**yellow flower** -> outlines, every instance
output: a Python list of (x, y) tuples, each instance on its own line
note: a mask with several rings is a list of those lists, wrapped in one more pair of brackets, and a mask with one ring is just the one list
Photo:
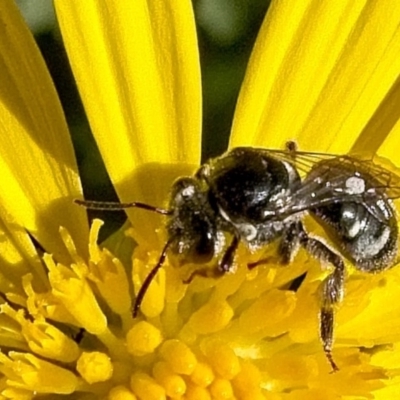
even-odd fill
[[(82, 196), (75, 158), (61, 108), (48, 74), (30, 34), (11, 0), (3, 0), (0, 10), (0, 130), (0, 166), (2, 181), (0, 196), (1, 239), (0, 307), (0, 399), (30, 399), (36, 397), (86, 399), (285, 399), (391, 399), (400, 393), (400, 308), (397, 299), (400, 269), (394, 268), (381, 274), (363, 276), (349, 266), (344, 301), (338, 310), (333, 355), (340, 369), (333, 375), (320, 344), (318, 330), (319, 287), (328, 272), (302, 251), (290, 266), (260, 265), (250, 271), (246, 266), (255, 257), (239, 247), (236, 272), (217, 279), (197, 277), (189, 284), (184, 284), (191, 266), (175, 267), (168, 257), (146, 292), (137, 318), (132, 317), (132, 300), (160, 256), (165, 240), (162, 217), (136, 208), (127, 212), (132, 226), (124, 240), (118, 232), (113, 238), (115, 254), (96, 244), (101, 222), (95, 221), (89, 231), (84, 210), (71, 201)], [(365, 1), (320, 2), (307, 0), (299, 2), (273, 1), (251, 57), (234, 118), (230, 147), (248, 145), (283, 149), (286, 140), (295, 139), (301, 150), (340, 153), (379, 154), (396, 164), (399, 145), (400, 4)], [(146, 0), (109, 2), (72, 0), (55, 2), (61, 30), (94, 135), (121, 201), (138, 201), (163, 206), (174, 178), (194, 171), (199, 164), (201, 107), (200, 78), (194, 20), (190, 1)], [(130, 254), (129, 237), (137, 242), (128, 265), (120, 261)], [(304, 282), (294, 291), (295, 279), (307, 272)]]

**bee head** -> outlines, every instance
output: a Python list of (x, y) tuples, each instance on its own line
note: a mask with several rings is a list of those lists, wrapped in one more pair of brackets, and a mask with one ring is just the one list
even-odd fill
[(178, 257), (179, 261), (183, 263), (205, 263), (211, 260), (220, 246), (220, 240), (216, 223), (216, 214), (210, 203), (208, 191), (208, 187), (202, 182), (195, 178), (187, 177), (177, 179), (172, 188), (170, 206), (172, 213), (167, 224), (168, 236), (172, 238), (171, 247), (171, 252)]

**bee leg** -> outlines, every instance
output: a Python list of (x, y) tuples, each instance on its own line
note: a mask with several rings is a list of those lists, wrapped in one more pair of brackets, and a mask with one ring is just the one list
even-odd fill
[(174, 238), (170, 238), (164, 246), (157, 263), (152, 269), (145, 279), (141, 286), (133, 304), (132, 311), (132, 315), (135, 319), (138, 315), (139, 310), (144, 297), (151, 283), (157, 274), (159, 270), (163, 265), (167, 255), (167, 252)]
[(301, 222), (297, 221), (289, 225), (289, 226), (283, 233), (282, 238), (279, 244), (278, 252), (280, 259), (280, 263), (284, 265), (288, 265), (292, 261), (294, 257), (297, 253), (300, 245), (301, 233), (304, 232)]
[(217, 278), (222, 277), (224, 273), (217, 267), (218, 268), (201, 268), (197, 269), (192, 272), (191, 273), (188, 278), (184, 279), (183, 282), (184, 284), (188, 284), (192, 282), (193, 279), (197, 276), (208, 278)]
[(247, 266), (249, 270), (251, 270), (258, 266), (263, 264), (274, 263), (278, 263), (284, 265), (288, 265), (292, 260), (297, 253), (300, 243), (300, 237), (299, 233), (304, 230), (299, 222), (294, 222), (283, 232), (282, 237), (279, 244), (278, 252), (278, 256), (270, 256), (262, 258), (255, 262), (249, 263)]
[(319, 316), (320, 324), (320, 335), (324, 351), (334, 373), (339, 370), (332, 356), (332, 351), (334, 339), (334, 319), (335, 307), (342, 299), (345, 274), (345, 267), (342, 258), (322, 242), (314, 238), (310, 238), (303, 229), (300, 234), (300, 244), (314, 257), (321, 261), (328, 262), (334, 266), (334, 271), (324, 280), (322, 288), (322, 303)]
[(228, 247), (225, 251), (217, 267), (212, 269), (208, 268), (201, 268), (194, 271), (191, 274), (183, 283), (187, 284), (191, 282), (195, 276), (200, 276), (204, 277), (217, 278), (222, 276), (226, 273), (231, 271), (233, 266), (234, 258), (237, 249), (240, 241), (239, 237), (235, 235), (232, 240), (232, 241)]

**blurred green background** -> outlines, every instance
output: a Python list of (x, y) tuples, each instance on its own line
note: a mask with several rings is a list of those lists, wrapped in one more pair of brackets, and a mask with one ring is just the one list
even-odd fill
[[(222, 153), (226, 149), (235, 105), (249, 56), (259, 29), (269, 4), (269, 0), (194, 0), (193, 4), (196, 18), (201, 62), (203, 97), (203, 135), (202, 158), (204, 160)], [(118, 200), (108, 177), (90, 130), (71, 72), (58, 28), (51, 0), (16, 0), (27, 22), (34, 34), (52, 76), (63, 106), (70, 129), (75, 149), (86, 198), (107, 201)], [(108, 231), (116, 229), (125, 219), (124, 213), (114, 213), (108, 224)], [(98, 212), (91, 215), (98, 216)]]

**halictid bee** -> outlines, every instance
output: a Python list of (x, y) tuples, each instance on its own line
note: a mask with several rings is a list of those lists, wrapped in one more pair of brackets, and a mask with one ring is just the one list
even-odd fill
[[(133, 316), (137, 316), (143, 298), (152, 280), (163, 264), (169, 251), (184, 262), (204, 263), (216, 257), (218, 261), (214, 269), (200, 268), (195, 271), (188, 281), (197, 275), (209, 277), (218, 277), (233, 270), (235, 252), (241, 242), (251, 250), (260, 249), (275, 240), (279, 240), (278, 255), (283, 264), (289, 264), (301, 246), (319, 261), (332, 264), (333, 269), (322, 284), (322, 298), (319, 316), (321, 341), (327, 358), (334, 372), (338, 368), (331, 354), (333, 346), (335, 307), (342, 300), (345, 275), (344, 257), (349, 259), (359, 271), (374, 273), (390, 268), (396, 264), (398, 241), (398, 229), (396, 211), (391, 200), (400, 197), (400, 186), (398, 177), (369, 160), (363, 160), (349, 156), (338, 156), (297, 151), (292, 141), (284, 151), (245, 147), (233, 149), (219, 157), (210, 160), (200, 167), (194, 176), (178, 178), (172, 186), (168, 209), (163, 209), (136, 202), (123, 204), (76, 200), (78, 204), (97, 209), (118, 209), (132, 207), (142, 208), (166, 215), (168, 239), (163, 249), (159, 260), (145, 280), (136, 298), (133, 308)], [(306, 214), (316, 218), (338, 249), (327, 246), (322, 238), (311, 237), (304, 227), (303, 220)]]

